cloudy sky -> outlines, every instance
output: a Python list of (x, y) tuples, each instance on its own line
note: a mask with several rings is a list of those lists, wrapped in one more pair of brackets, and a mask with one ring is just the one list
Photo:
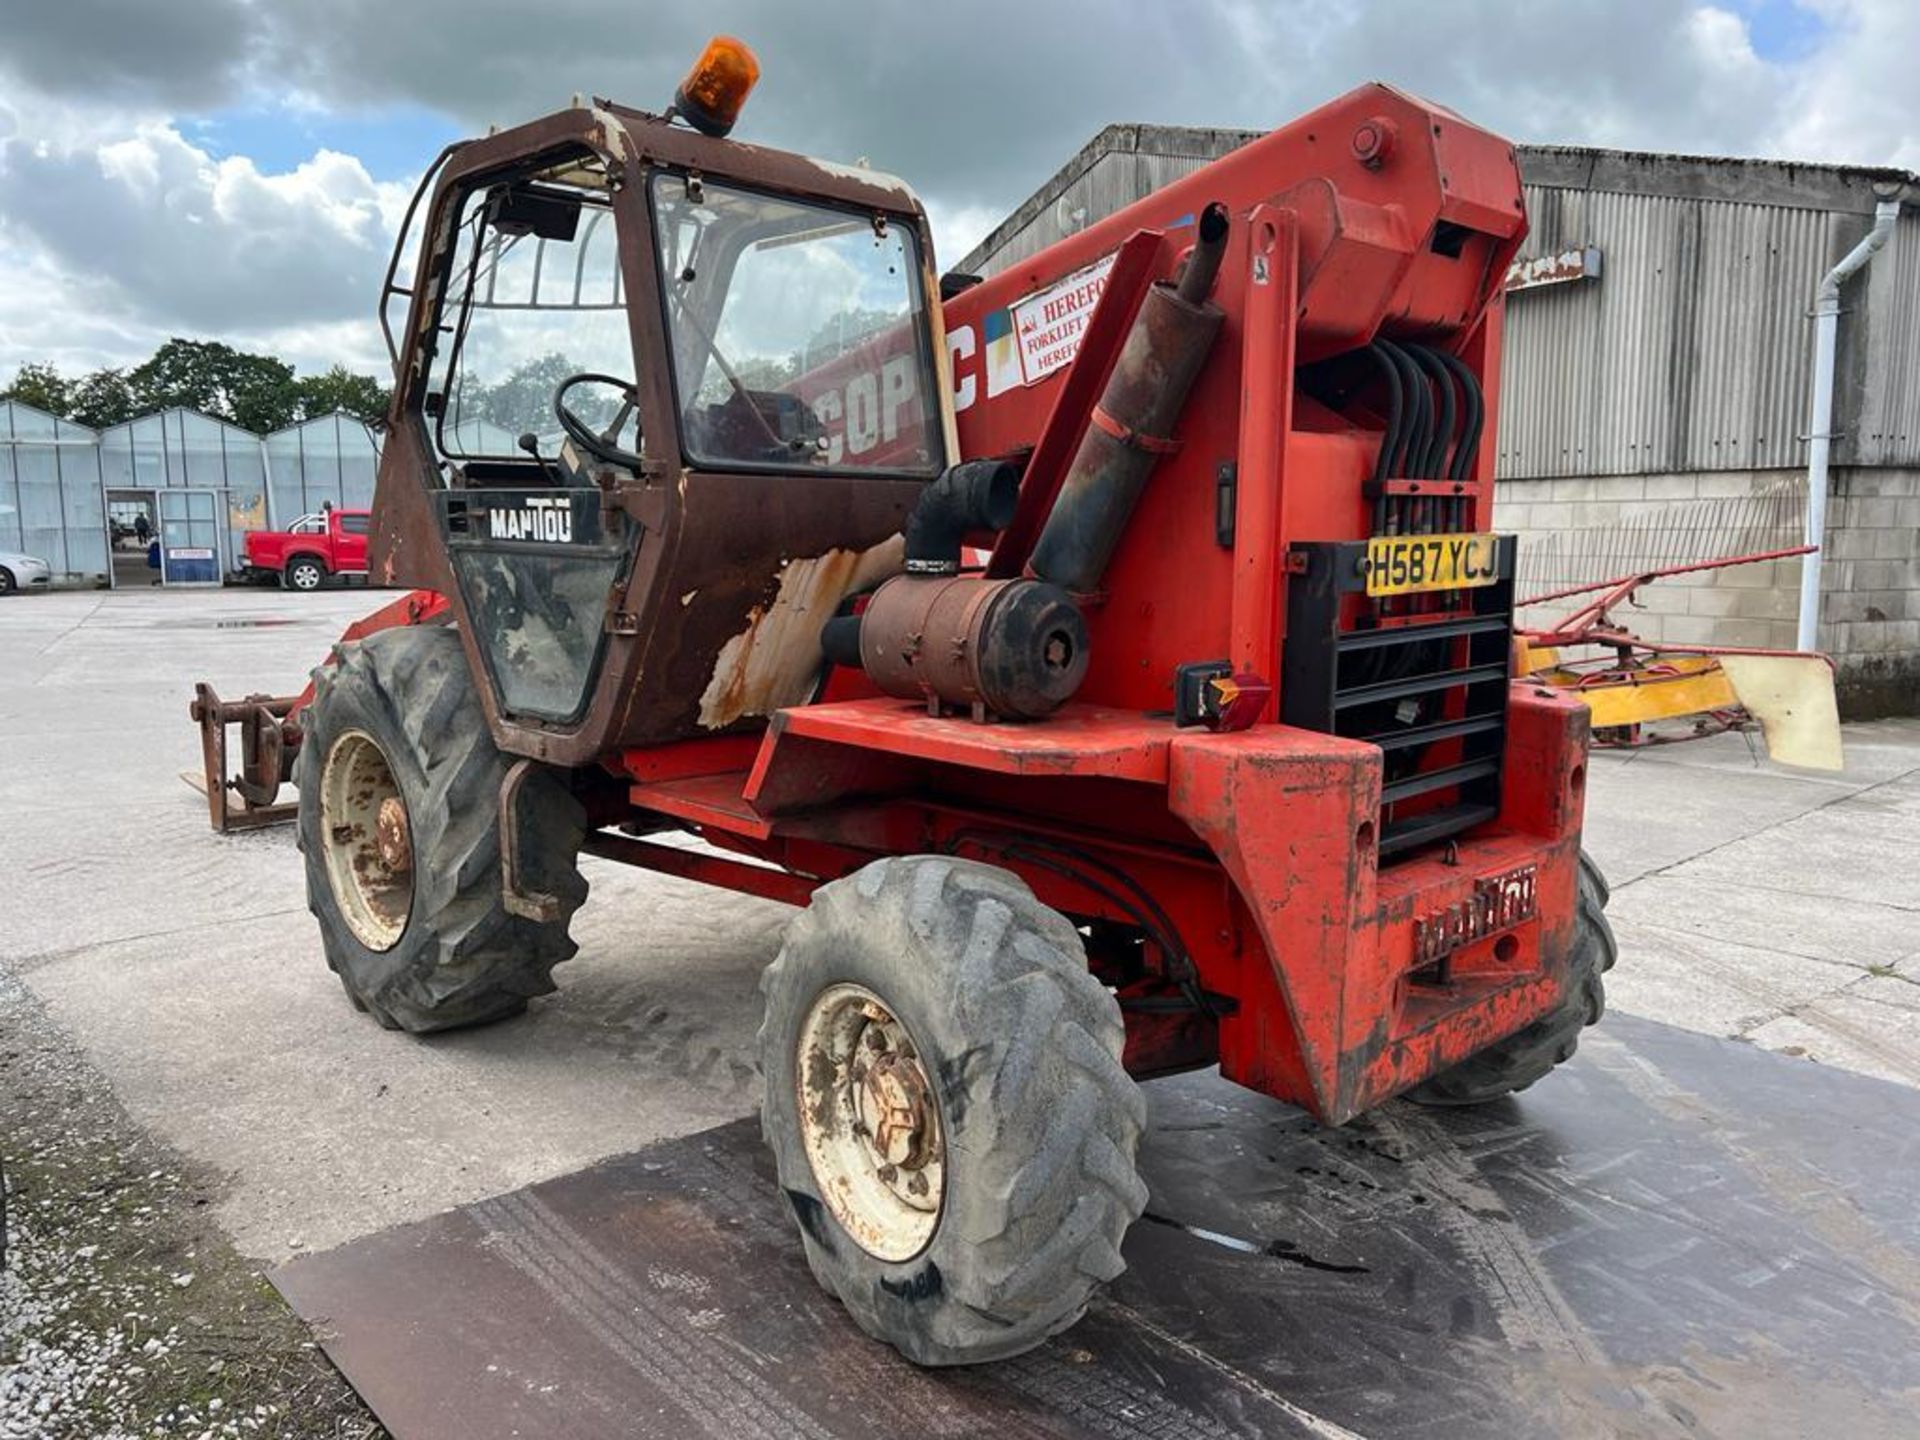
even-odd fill
[(933, 213), (941, 258), (950, 264), (1104, 124), (1123, 120), (1268, 128), (1364, 79), (1381, 78), (1429, 96), (1517, 140), (1920, 166), (1920, 4), (1913, 0), (1417, 0), (861, 0), (617, 0), (5, 0), (0, 39), (0, 384), (21, 361), (48, 360), (72, 371), (139, 359), (172, 333), (273, 350), (307, 369), (340, 360), (370, 371), (385, 361), (371, 315), (394, 224), (417, 173), (447, 140), (559, 108), (577, 91), (658, 107), (708, 33), (730, 30), (756, 46), (764, 72), (738, 136), (845, 161), (863, 157), (914, 182)]

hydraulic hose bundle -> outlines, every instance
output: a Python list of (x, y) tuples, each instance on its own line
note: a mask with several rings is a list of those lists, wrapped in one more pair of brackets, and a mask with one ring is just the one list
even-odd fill
[[(1387, 419), (1369, 489), (1373, 499), (1372, 528), (1376, 536), (1457, 532), (1467, 525), (1465, 486), (1484, 427), (1485, 405), (1477, 377), (1458, 357), (1425, 345), (1380, 339), (1365, 348), (1383, 382)], [(1447, 641), (1441, 640), (1359, 652), (1348, 658), (1353, 684), (1382, 683), (1444, 667)], [(1430, 701), (1426, 697), (1381, 703), (1359, 715), (1375, 731), (1425, 720)], [(1401, 779), (1420, 764), (1421, 749), (1389, 749), (1384, 760), (1388, 781)], [(1434, 493), (1409, 493), (1389, 487), (1389, 481), (1435, 481)], [(1391, 598), (1381, 602), (1390, 614), (1397, 602)]]
[[(1387, 424), (1373, 474), (1373, 529), (1376, 534), (1434, 533), (1457, 530), (1465, 523), (1465, 502), (1459, 486), (1467, 479), (1483, 430), (1485, 407), (1477, 376), (1455, 356), (1428, 346), (1378, 339), (1366, 349), (1383, 379), (1387, 402)], [(1450, 481), (1453, 493), (1428, 496), (1390, 494), (1386, 485), (1390, 479)]]

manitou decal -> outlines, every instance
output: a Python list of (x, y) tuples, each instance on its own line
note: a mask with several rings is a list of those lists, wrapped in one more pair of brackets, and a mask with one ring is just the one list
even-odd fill
[(1473, 895), (1438, 912), (1415, 920), (1415, 965), (1420, 968), (1434, 963), (1457, 949), (1529, 920), (1537, 914), (1537, 865), (1528, 864), (1500, 875), (1476, 879)]
[(490, 538), (497, 540), (516, 540), (555, 543), (571, 543), (573, 539), (573, 516), (571, 499), (566, 497), (528, 497), (518, 508), (494, 508), (487, 512)]

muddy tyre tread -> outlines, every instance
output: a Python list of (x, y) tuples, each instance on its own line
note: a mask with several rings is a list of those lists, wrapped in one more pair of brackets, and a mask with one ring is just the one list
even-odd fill
[[(767, 1084), (762, 1119), (815, 1276), (865, 1330), (923, 1365), (978, 1363), (1023, 1353), (1079, 1319), (1096, 1287), (1122, 1273), (1121, 1239), (1148, 1199), (1133, 1162), (1146, 1121), (1145, 1099), (1120, 1062), (1125, 1030), (1116, 1001), (1088, 971), (1078, 932), (1007, 871), (941, 855), (884, 859), (818, 891), (762, 980), (768, 1008), (759, 1043)], [(861, 1250), (822, 1202), (794, 1120), (795, 1084), (785, 1082), (799, 1018), (826, 983), (857, 977), (899, 1010), (924, 1054), (937, 1055), (942, 1121), (950, 1155), (944, 1213), (925, 1252), (892, 1265)], [(928, 1274), (937, 1275), (937, 1294), (925, 1295)]]
[(1579, 868), (1575, 951), (1572, 962), (1572, 982), (1563, 1003), (1551, 1014), (1406, 1092), (1405, 1099), (1435, 1107), (1481, 1104), (1524, 1091), (1574, 1055), (1583, 1029), (1598, 1022), (1605, 1010), (1604, 975), (1617, 960), (1617, 943), (1604, 911), (1611, 892), (1597, 865), (1582, 851)]
[[(552, 968), (577, 952), (568, 927), (588, 888), (576, 861), (585, 830), (585, 809), (558, 781), (545, 774), (532, 776), (523, 790), (524, 848), (534, 884), (560, 899), (558, 918), (543, 923), (509, 912), (504, 905), (500, 875), (499, 789), (510, 763), (492, 741), (457, 631), (436, 627), (398, 627), (335, 647), (335, 664), (314, 671), (315, 698), (304, 714), (305, 736), (295, 767), (302, 798), (297, 841), (305, 858), (309, 908), (319, 921), (326, 958), (352, 1001), (384, 1027), (422, 1033), (483, 1023), (520, 1013), (530, 998), (554, 991)], [(406, 799), (415, 855), (413, 901), (405, 932), (392, 950), (372, 952), (355, 939), (333, 897), (319, 843), (320, 772), (330, 743), (345, 728), (365, 729), (385, 751)]]

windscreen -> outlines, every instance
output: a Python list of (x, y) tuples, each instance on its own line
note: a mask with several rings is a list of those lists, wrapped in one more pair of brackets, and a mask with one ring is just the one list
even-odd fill
[(943, 443), (916, 237), (909, 226), (873, 213), (810, 203), (660, 171), (651, 182), (683, 445), (690, 462), (707, 466), (932, 474), (943, 464)]

